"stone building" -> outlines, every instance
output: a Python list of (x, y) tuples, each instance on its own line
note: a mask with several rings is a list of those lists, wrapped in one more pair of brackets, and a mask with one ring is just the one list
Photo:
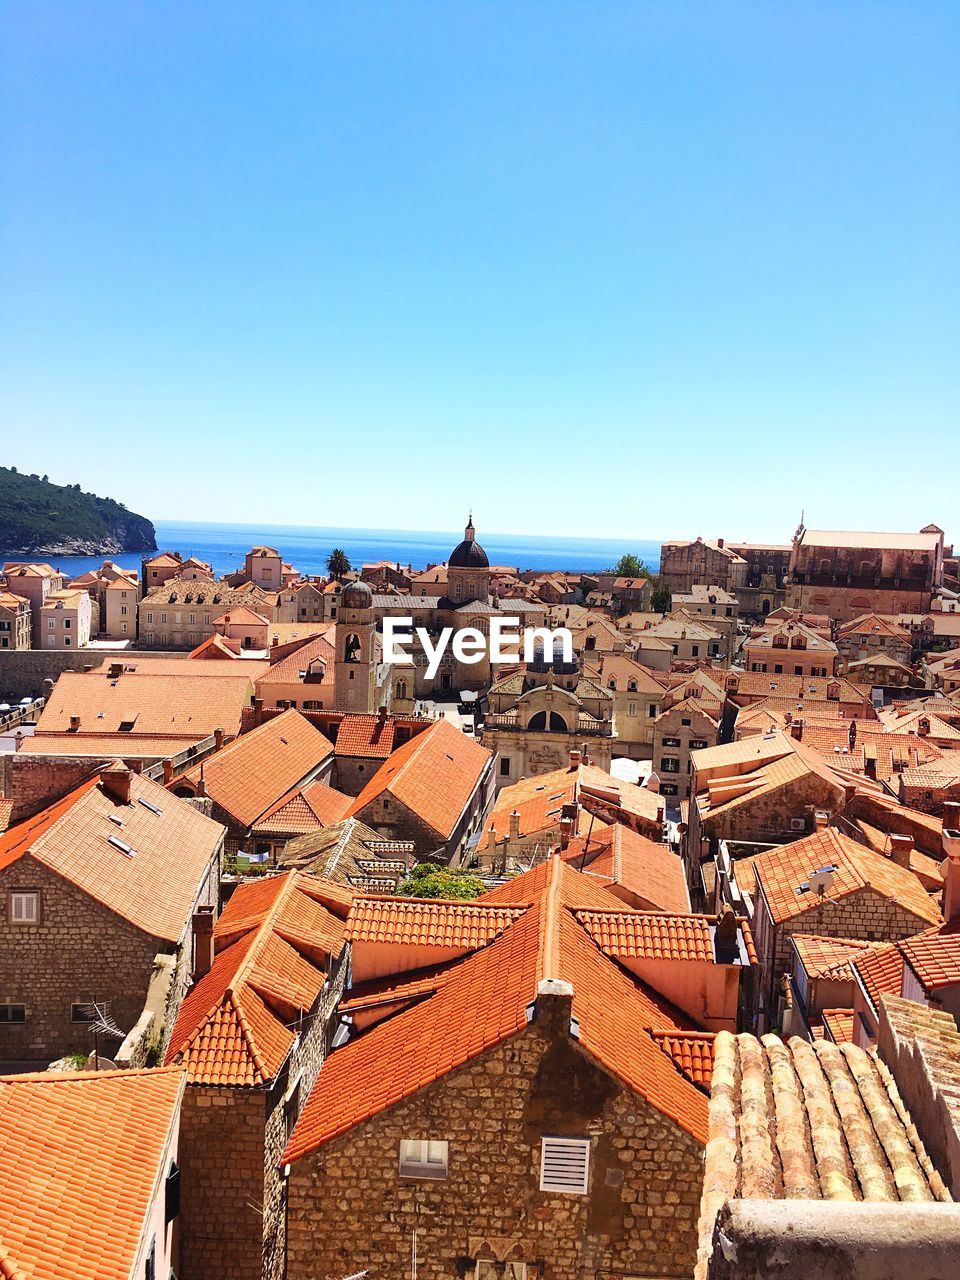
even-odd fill
[(31, 603), (25, 598), (8, 591), (0, 591), (0, 649), (20, 651), (31, 649)]
[(790, 607), (824, 613), (844, 623), (870, 611), (882, 614), (927, 614), (935, 592), (943, 585), (944, 542), (943, 531), (933, 524), (917, 533), (859, 532), (811, 530), (801, 523), (794, 536), (786, 601)]
[(895, 941), (941, 923), (939, 908), (912, 871), (828, 827), (792, 843), (768, 850), (751, 860), (756, 887), (752, 924), (759, 960), (761, 987), (760, 1012), (766, 1028), (775, 1016), (780, 980), (790, 967), (792, 934), (803, 933), (870, 941)]
[(717, 745), (719, 729), (719, 715), (711, 715), (699, 698), (687, 697), (663, 710), (654, 721), (653, 768), (658, 777), (660, 795), (686, 800), (690, 794), (692, 769), (691, 752)]
[(662, 998), (650, 983), (628, 973), (588, 934), (581, 916), (609, 910), (610, 897), (556, 857), (472, 904), (360, 903), (352, 921), (353, 984), (340, 1008), (352, 1026), (348, 1042), (328, 1057), (282, 1157), (290, 1172), (287, 1181), (287, 1278), (299, 1280), (364, 1272), (390, 1277), (405, 1274), (414, 1251), (421, 1280), (461, 1275), (473, 1280), (594, 1275), (684, 1275), (692, 1267), (707, 1116), (705, 1095), (677, 1063), (695, 1026)]
[(441, 863), (460, 863), (471, 837), (481, 830), (494, 790), (493, 758), (490, 752), (463, 734), (448, 721), (440, 719), (393, 751), (362, 789), (348, 813), (388, 838), (413, 842), (419, 857), (431, 856)]
[(637, 660), (652, 665), (656, 662), (656, 650), (647, 655), (652, 642), (670, 646), (670, 663), (666, 670), (679, 664), (709, 663), (728, 666), (731, 662), (733, 637), (721, 624), (720, 630), (706, 621), (680, 610), (670, 615), (659, 623), (641, 631), (634, 636)]
[(63, 589), (66, 582), (65, 576), (59, 571), (44, 563), (39, 563), (8, 561), (3, 564), (2, 575), (6, 590), (28, 601), (31, 609), (31, 641), (33, 649), (45, 647), (42, 638), (40, 614), (49, 594)]
[(90, 642), (94, 607), (88, 593), (78, 589), (64, 588), (48, 593), (40, 612), (40, 630), (42, 647), (51, 649), (78, 648), (86, 647)]
[[(0, 886), (7, 924), (0, 936), (0, 1059), (47, 1062), (63, 1054), (92, 1051), (92, 1002), (104, 1004), (123, 1038), (139, 1020), (158, 957), (173, 958), (168, 1008), (174, 1013), (193, 966), (194, 924), (198, 911), (216, 911), (224, 828), (156, 784), (116, 764), (100, 771), (50, 806), (7, 830), (0, 839)], [(100, 1050), (110, 1055), (121, 1042), (104, 1034)], [(167, 1029), (161, 1025), (156, 1035), (162, 1042)]]
[(332, 743), (297, 710), (290, 709), (239, 736), (181, 776), (172, 784), (177, 795), (185, 797), (206, 797), (211, 801), (213, 816), (227, 828), (226, 847), (231, 854), (242, 848), (250, 849), (257, 839), (254, 829), (257, 823), (292, 791), (312, 782), (323, 782), (329, 778), (333, 768), (334, 750)]
[(547, 652), (541, 643), (529, 665), (492, 684), (488, 696), (490, 710), (483, 722), (482, 741), (497, 758), (497, 788), (526, 777), (556, 770), (568, 759), (571, 748), (588, 749), (591, 758), (600, 768), (609, 768), (616, 729), (612, 691), (581, 673), (579, 661), (565, 662), (559, 644)]
[(740, 613), (745, 616), (760, 619), (775, 611), (783, 605), (786, 597), (786, 583), (792, 548), (790, 544), (770, 544), (728, 543), (729, 548), (746, 563), (745, 571), (741, 570), (741, 581), (736, 590)]
[(747, 671), (779, 675), (784, 674), (801, 677), (831, 677), (835, 675), (839, 661), (838, 647), (802, 622), (789, 621), (778, 624), (769, 624), (752, 632), (743, 645), (743, 663)]
[(696, 584), (716, 584), (724, 590), (732, 592), (747, 583), (747, 561), (721, 539), (706, 542), (701, 536), (693, 540), (674, 540), (663, 543), (661, 549), (660, 578), (662, 583), (672, 594), (689, 592)]
[(840, 625), (837, 630), (836, 641), (842, 659), (844, 673), (853, 664), (872, 657), (881, 656), (890, 658), (908, 668), (911, 662), (913, 643), (910, 633), (895, 617), (887, 617), (871, 612)]
[(188, 1083), (182, 1112), (180, 1165), (183, 1192), (180, 1228), (184, 1276), (190, 1280), (278, 1280), (284, 1273), (283, 1177), (280, 1157), (328, 1050), (328, 1025), (344, 985), (348, 956), (344, 925), (353, 895), (333, 883), (297, 871), (238, 886), (213, 931), (210, 948), (180, 1011), (167, 1049), (167, 1063), (186, 1068)]
[(686, 615), (702, 618), (713, 629), (724, 635), (727, 640), (727, 651), (733, 654), (733, 642), (737, 632), (739, 613), (739, 603), (736, 595), (715, 585), (696, 584), (687, 592), (679, 592), (672, 595), (671, 602), (673, 611), (681, 611)]
[(618, 755), (636, 759), (650, 759), (653, 754), (654, 724), (661, 707), (665, 687), (651, 669), (627, 655), (603, 652), (596, 655), (584, 655), (584, 674), (607, 691), (613, 698), (613, 723), (615, 731), (614, 749)]
[(141, 644), (150, 649), (192, 649), (211, 634), (215, 618), (232, 608), (245, 606), (268, 621), (277, 621), (277, 593), (264, 591), (251, 583), (233, 587), (226, 582), (173, 576), (146, 591), (138, 606), (138, 631)]

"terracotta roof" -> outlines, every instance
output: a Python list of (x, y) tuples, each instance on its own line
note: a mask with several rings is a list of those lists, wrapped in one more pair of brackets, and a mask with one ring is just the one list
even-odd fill
[(823, 1025), (833, 1043), (839, 1044), (853, 1043), (854, 1033), (855, 1015), (853, 1009), (835, 1008), (837, 1009), (824, 1009), (821, 1014)]
[(899, 996), (902, 989), (904, 963), (902, 953), (897, 943), (887, 943), (873, 946), (851, 962), (851, 967), (875, 1010), (878, 1006), (880, 995), (886, 993)]
[(261, 688), (276, 684), (284, 684), (299, 683), (312, 662), (319, 661), (331, 665), (335, 656), (335, 648), (325, 633), (308, 638), (292, 652), (271, 665), (258, 678), (257, 683), (258, 693)]
[(755, 860), (754, 871), (773, 920), (777, 923), (794, 918), (818, 907), (823, 900), (814, 889), (800, 890), (801, 884), (808, 884), (810, 875), (816, 869), (830, 866), (834, 868), (832, 884), (824, 891), (824, 900), (835, 901), (867, 888), (897, 902), (919, 919), (938, 924), (941, 918), (938, 908), (912, 872), (830, 828), (826, 828), (795, 842), (766, 851)]
[(836, 979), (852, 977), (851, 961), (874, 944), (864, 940), (829, 937), (811, 934), (797, 933), (791, 935), (791, 941), (809, 978), (831, 977)]
[(314, 773), (333, 752), (332, 743), (295, 709), (289, 709), (236, 739), (175, 781), (174, 786), (181, 785), (185, 780), (197, 787), (202, 776), (206, 792), (220, 807), (242, 826), (248, 827), (274, 804)]
[(943, 535), (932, 532), (906, 533), (875, 531), (847, 531), (803, 529), (799, 543), (804, 546), (859, 549), (874, 549), (935, 550)]
[(783, 1199), (926, 1202), (951, 1199), (915, 1132), (891, 1075), (878, 1059), (850, 1043), (838, 1045), (824, 1039), (811, 1043), (794, 1037), (785, 1043), (773, 1034), (762, 1038), (719, 1032), (715, 1041), (696, 1277), (705, 1280), (716, 1214), (726, 1199)]
[(199, 662), (190, 656), (146, 657), (136, 651), (124, 650), (102, 662), (95, 674), (106, 675), (115, 665), (122, 665), (124, 674), (122, 679), (129, 675), (154, 676), (182, 676), (194, 678), (206, 678), (223, 677), (233, 680), (254, 681), (259, 673), (266, 670), (269, 664), (266, 659), (245, 658), (241, 667), (233, 656)]
[(30, 755), (53, 756), (60, 758), (89, 757), (93, 760), (103, 761), (118, 757), (126, 761), (152, 761), (175, 756), (197, 746), (198, 739), (194, 737), (178, 737), (173, 735), (109, 734), (100, 735), (79, 733), (68, 735), (59, 734), (25, 737), (19, 751)]
[(604, 953), (618, 959), (692, 960), (714, 963), (715, 957), (711, 927), (713, 922), (709, 917), (690, 915), (665, 915), (652, 913), (598, 912), (578, 911), (576, 917)]
[(492, 755), (443, 718), (395, 750), (366, 785), (351, 807), (349, 816), (362, 816), (366, 807), (386, 793), (414, 814), (441, 838), (446, 839), (452, 835), (488, 766)]
[(198, 739), (208, 737), (219, 727), (229, 736), (238, 733), (243, 708), (251, 702), (253, 690), (250, 675), (211, 676), (201, 663), (191, 663), (181, 675), (153, 674), (141, 669), (112, 679), (107, 672), (65, 672), (60, 675), (37, 723), (36, 736), (56, 733), (74, 738), (70, 718), (79, 717), (79, 732), (99, 735), (132, 732), (147, 736), (162, 734)]
[(505, 907), (479, 902), (440, 901), (392, 897), (380, 898), (365, 897), (355, 900), (348, 919), (347, 931), (350, 941), (437, 947), (471, 950), (488, 945), (525, 912), (525, 907)]
[(581, 836), (571, 840), (562, 857), (578, 869), (610, 880), (612, 889), (618, 886), (646, 903), (650, 909), (684, 913), (691, 909), (682, 861), (666, 844), (657, 843), (618, 822), (589, 837)]
[(736, 672), (738, 688), (731, 696), (736, 699), (743, 696), (762, 697), (775, 695), (796, 700), (813, 701), (828, 700), (828, 687), (832, 685), (840, 686), (838, 702), (870, 705), (863, 688), (842, 677), (805, 677), (786, 674), (746, 672)]
[(133, 1275), (149, 1225), (148, 1212), (167, 1172), (164, 1163), (178, 1115), (185, 1080), (183, 1071), (154, 1069), (82, 1073), (34, 1073), (0, 1078), (0, 1274), (7, 1280), (128, 1280)]
[(9, 829), (0, 837), (0, 870), (27, 855), (149, 935), (170, 942), (179, 941), (188, 925), (199, 887), (217, 853), (224, 828), (149, 779), (130, 774), (130, 804), (117, 802), (96, 775), (41, 812)]
[(221, 660), (235, 660), (241, 657), (243, 651), (238, 641), (229, 639), (216, 632), (209, 636), (190, 652), (188, 656), (190, 660), (216, 661)]
[[(284, 867), (309, 870), (326, 879), (358, 889), (372, 887), (369, 882), (387, 879), (395, 889), (414, 860), (414, 842), (386, 838), (355, 818), (348, 818), (293, 839), (284, 848), (280, 861)], [(387, 887), (379, 883), (374, 886), (377, 892), (390, 892)]]
[(947, 923), (936, 929), (930, 930), (899, 942), (899, 949), (906, 962), (916, 975), (926, 991), (936, 991), (943, 987), (960, 984), (960, 923)]
[(669, 1054), (683, 1074), (693, 1083), (709, 1092), (712, 1078), (715, 1032), (650, 1031), (651, 1036), (662, 1049)]
[(337, 733), (335, 751), (338, 756), (387, 759), (394, 750), (396, 722), (391, 716), (381, 720), (379, 716), (360, 714), (348, 714), (343, 717)]
[(491, 944), (455, 963), (439, 988), (329, 1055), (281, 1160), (290, 1163), (528, 1027), (528, 1006), (537, 999), (538, 984), (544, 977), (559, 978), (573, 985), (573, 1013), (579, 1024), (579, 1047), (675, 1123), (702, 1141), (706, 1135), (706, 1101), (644, 1028), (679, 1029), (671, 1007), (604, 957), (578, 924), (570, 908), (600, 892), (557, 857), (480, 900), (502, 901), (505, 888), (533, 903)]
[(343, 818), (352, 801), (349, 797), (323, 782), (311, 782), (284, 795), (255, 822), (251, 829), (254, 833), (267, 832), (295, 836), (337, 823)]
[(351, 897), (335, 887), (296, 871), (238, 886), (214, 929), (215, 958), (211, 969), (193, 987), (183, 1001), (168, 1045), (167, 1062), (186, 1065), (191, 1083), (232, 1086), (255, 1086), (269, 1083), (278, 1074), (296, 1038), (298, 1018), (312, 1008), (327, 982), (328, 960), (338, 958), (345, 944), (345, 921)]

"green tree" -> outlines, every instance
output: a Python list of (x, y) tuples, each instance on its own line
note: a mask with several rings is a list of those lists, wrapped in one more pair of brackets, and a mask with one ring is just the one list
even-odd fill
[(672, 601), (670, 590), (658, 578), (651, 596), (651, 608), (654, 612), (661, 613), (666, 613), (670, 611)]
[(651, 574), (638, 557), (631, 553), (625, 553), (620, 558), (612, 570), (617, 576), (633, 578), (650, 578)]
[(469, 872), (439, 867), (431, 864), (418, 864), (410, 872), (399, 888), (398, 893), (402, 896), (430, 899), (465, 900), (473, 899), (485, 892), (485, 886), (478, 876)]
[(344, 550), (340, 548), (336, 548), (331, 551), (326, 562), (328, 573), (341, 582), (351, 570), (351, 564)]

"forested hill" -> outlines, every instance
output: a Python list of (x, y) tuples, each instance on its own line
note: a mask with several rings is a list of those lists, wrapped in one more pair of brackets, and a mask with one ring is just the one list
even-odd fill
[(11, 468), (0, 467), (0, 552), (6, 555), (41, 555), (95, 555), (156, 549), (155, 530), (151, 521), (126, 509), (121, 503), (81, 491), (79, 485), (65, 486), (51, 483), (46, 477), (22, 474)]

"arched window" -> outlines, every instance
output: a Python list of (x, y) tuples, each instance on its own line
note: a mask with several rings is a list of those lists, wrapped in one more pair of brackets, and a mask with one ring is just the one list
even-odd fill
[(350, 633), (346, 638), (344, 644), (343, 658), (345, 662), (352, 663), (360, 661), (360, 639), (356, 633)]
[(407, 696), (407, 685), (405, 679), (399, 679), (396, 684), (395, 695), (398, 700), (406, 700)]
[[(544, 710), (534, 714), (530, 719), (527, 727), (530, 731), (537, 732), (547, 731), (547, 714)], [(567, 733), (568, 729), (567, 723), (562, 716), (555, 711), (551, 711), (549, 715), (549, 731)]]

